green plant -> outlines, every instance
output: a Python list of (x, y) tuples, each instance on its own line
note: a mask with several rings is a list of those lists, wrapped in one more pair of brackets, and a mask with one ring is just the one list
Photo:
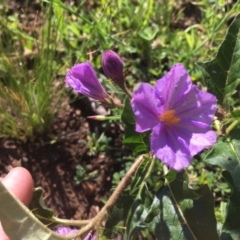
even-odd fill
[(101, 152), (107, 152), (111, 147), (110, 148), (109, 143), (111, 139), (105, 136), (104, 131), (99, 137), (96, 133), (92, 133), (90, 137), (89, 135), (88, 148), (89, 148), (88, 155), (91, 156), (96, 155)]
[(84, 181), (91, 180), (96, 180), (98, 173), (97, 175), (98, 171), (99, 170), (97, 170), (90, 172), (88, 171), (87, 167), (83, 167), (82, 165), (78, 164), (76, 167), (76, 173), (74, 177), (74, 180), (77, 185)]
[[(19, 23), (17, 14), (8, 16), (6, 8), (1, 7), (0, 24), (1, 28), (0, 33), (1, 38), (0, 45), (0, 76), (1, 80), (0, 91), (1, 104), (0, 111), (1, 121), (0, 136), (12, 136), (22, 139), (33, 138), (35, 134), (43, 132), (52, 121), (53, 117), (57, 110), (62, 93), (58, 78), (66, 74), (66, 68), (77, 62), (81, 62), (90, 59), (94, 66), (100, 67), (100, 53), (110, 48), (116, 50), (122, 56), (125, 63), (125, 71), (132, 74), (128, 78), (128, 84), (132, 89), (137, 81), (151, 81), (161, 74), (175, 62), (182, 62), (189, 69), (194, 69), (191, 73), (193, 79), (199, 80), (201, 75), (200, 71), (193, 68), (193, 62), (202, 60), (206, 56), (213, 54), (224, 34), (228, 17), (233, 13), (239, 10), (239, 5), (230, 6), (219, 0), (210, 3), (206, 0), (198, 1), (193, 4), (189, 3), (162, 0), (158, 1), (150, 0), (146, 1), (142, 0), (135, 3), (129, 0), (109, 1), (102, 1), (95, 6), (93, 2), (85, 3), (77, 3), (73, 7), (61, 0), (45, 1), (46, 5), (41, 4), (42, 16), (35, 19), (41, 23), (35, 27), (33, 21), (28, 23), (30, 31), (23, 30), (21, 22)], [(121, 101), (126, 96), (104, 76), (100, 74), (100, 79), (105, 85), (109, 91), (115, 93)], [(194, 16), (186, 14), (186, 8), (192, 9), (195, 15), (199, 14), (199, 19), (194, 20)], [(27, 20), (27, 15), (23, 12)]]
[(5, 137), (9, 136), (25, 140), (28, 138), (32, 138), (46, 130), (51, 123), (58, 108), (62, 93), (63, 83), (58, 81), (57, 76), (59, 70), (61, 66), (59, 62), (56, 62), (58, 55), (57, 48), (61, 33), (61, 19), (56, 15), (52, 16), (52, 12), (58, 10), (50, 4), (47, 8), (42, 7), (44, 15), (38, 28), (30, 27), (28, 31), (23, 30), (22, 25), (18, 20), (18, 14), (6, 18), (5, 9), (0, 9), (0, 95), (0, 137)]
[[(236, 94), (238, 91), (240, 75), (238, 70), (240, 55), (240, 14), (238, 14), (230, 27), (224, 40), (218, 49), (216, 57), (207, 62), (198, 62), (198, 66), (202, 71), (208, 92), (202, 90), (192, 83), (189, 75), (182, 64), (176, 64), (162, 80), (158, 80), (154, 86), (147, 83), (141, 84), (133, 94), (129, 94), (124, 102), (121, 117), (125, 130), (123, 143), (133, 151), (133, 155), (139, 155), (128, 170), (115, 175), (114, 180), (120, 181), (116, 188), (103, 207), (93, 219), (86, 221), (59, 219), (55, 217), (44, 208), (40, 216), (45, 222), (77, 226), (81, 228), (77, 234), (65, 237), (57, 236), (37, 220), (30, 211), (12, 196), (0, 181), (0, 211), (1, 221), (5, 231), (16, 239), (27, 236), (34, 237), (39, 234), (47, 239), (65, 239), (77, 237), (83, 238), (89, 233), (97, 232), (97, 237), (114, 238), (121, 233), (124, 239), (137, 239), (139, 235), (161, 239), (239, 239), (240, 204), (240, 182), (239, 157), (240, 153), (239, 122), (234, 125), (224, 120), (234, 112), (235, 121), (240, 119), (239, 104)], [(221, 1), (216, 1), (212, 3), (205, 13), (211, 23), (209, 33), (203, 36), (202, 42), (197, 39), (199, 32), (195, 31), (201, 26), (185, 28), (185, 31), (171, 29), (172, 19), (168, 17), (176, 10), (173, 5), (173, 1), (162, 1), (165, 7), (162, 20), (170, 36), (160, 35), (165, 41), (165, 56), (158, 63), (167, 62), (166, 69), (161, 65), (161, 75), (178, 57), (187, 67), (192, 66), (191, 61), (209, 58), (205, 55), (216, 49), (211, 41), (213, 36), (223, 24), (228, 14), (219, 22), (213, 18), (210, 10), (214, 5), (216, 14), (223, 16), (225, 7)], [(149, 81), (156, 72), (146, 73), (144, 67), (154, 70), (154, 62), (149, 62), (138, 72), (139, 63), (143, 64), (138, 54), (145, 53), (147, 61), (151, 54), (148, 44), (145, 49), (145, 41), (157, 36), (157, 30), (142, 29), (155, 14), (153, 5), (159, 2), (149, 1), (147, 6), (141, 1), (135, 9), (135, 5), (123, 5), (129, 1), (117, 1), (114, 6), (134, 13), (145, 14), (140, 24), (136, 21), (137, 17), (128, 18), (127, 24), (139, 34), (136, 38), (136, 42), (132, 41), (136, 35), (129, 36), (129, 45), (137, 49), (129, 48), (139, 62), (135, 64), (133, 58), (129, 59), (133, 64), (132, 83), (128, 84), (133, 88), (135, 79), (145, 76), (144, 80)], [(107, 151), (107, 141), (104, 134), (94, 134), (88, 143), (90, 150), (95, 154), (100, 151)], [(99, 28), (105, 15), (100, 14), (92, 16), (90, 23), (81, 16), (80, 20), (90, 25), (92, 20), (96, 24), (91, 36), (98, 36), (103, 46), (106, 35), (101, 33), (105, 28)], [(94, 84), (86, 84), (86, 80), (89, 76), (85, 65), (79, 70), (84, 73), (72, 78), (73, 85), (82, 84), (94, 97)], [(228, 197), (228, 205), (222, 197), (221, 202), (215, 210), (216, 194)], [(69, 9), (60, 1), (56, 0), (52, 2), (78, 16), (75, 9)], [(100, 7), (107, 16), (110, 2), (101, 1)], [(79, 178), (85, 179), (86, 175), (86, 170), (79, 166)], [(177, 6), (177, 21), (181, 19), (184, 8)], [(211, 148), (202, 153), (204, 160), (198, 155), (205, 147)], [(218, 119), (219, 112), (222, 108), (217, 109), (217, 102), (224, 110)], [(205, 6), (208, 1), (200, 1), (198, 7)], [(104, 94), (102, 101), (107, 104), (108, 95)], [(196, 157), (191, 168), (187, 168), (195, 155)], [(10, 203), (16, 207), (12, 208), (3, 208)], [(36, 200), (35, 205), (42, 210), (42, 206)], [(128, 47), (126, 56), (132, 56)], [(224, 122), (228, 128), (221, 128)], [(105, 223), (104, 230), (99, 223)], [(215, 35), (214, 39), (215, 43), (219, 40)], [(211, 50), (205, 48), (208, 43)], [(120, 13), (120, 20), (125, 15)], [(192, 72), (198, 71), (195, 66)], [(212, 119), (215, 130), (212, 130)], [(173, 35), (178, 39), (170, 39)], [(94, 74), (94, 82), (98, 81)], [(105, 143), (101, 150), (101, 142)], [(213, 190), (212, 194), (207, 182)], [(157, 59), (157, 54), (151, 58)], [(233, 10), (238, 9), (236, 4)], [(119, 103), (116, 107), (122, 107)]]

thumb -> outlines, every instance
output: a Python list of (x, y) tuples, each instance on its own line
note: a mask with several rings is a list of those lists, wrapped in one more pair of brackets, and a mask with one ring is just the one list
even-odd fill
[[(33, 180), (30, 173), (24, 168), (22, 167), (17, 167), (12, 169), (2, 181), (2, 182), (7, 189), (17, 198), (27, 206), (30, 202), (32, 197), (33, 191)], [(0, 227), (0, 239), (3, 240), (9, 240), (9, 239), (2, 229), (1, 224)]]

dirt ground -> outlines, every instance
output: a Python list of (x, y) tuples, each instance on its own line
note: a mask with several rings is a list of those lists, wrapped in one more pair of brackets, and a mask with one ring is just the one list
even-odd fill
[[(29, 170), (33, 177), (36, 187), (41, 186), (44, 190), (44, 196), (46, 205), (55, 210), (56, 215), (63, 218), (86, 219), (93, 217), (103, 205), (101, 200), (103, 196), (108, 196), (111, 188), (111, 179), (113, 173), (121, 169), (121, 165), (113, 164), (112, 157), (102, 153), (89, 157), (87, 144), (81, 140), (91, 141), (89, 134), (92, 128), (98, 128), (99, 124), (92, 120), (87, 120), (85, 114), (93, 115), (91, 108), (87, 106), (85, 101), (79, 100), (61, 110), (55, 119), (53, 126), (43, 135), (37, 137), (34, 141), (22, 142), (18, 140), (10, 139), (2, 139), (0, 143), (0, 174), (4, 176), (8, 172), (15, 166), (21, 165)], [(74, 177), (76, 173), (76, 166), (79, 164), (87, 169), (87, 175), (97, 171), (97, 178), (84, 181), (78, 185), (74, 182)], [(119, 137), (121, 132), (117, 125), (112, 124), (107, 131), (107, 135), (113, 137), (117, 133)], [(55, 143), (52, 144), (50, 136), (56, 136)], [(121, 151), (121, 146), (118, 144), (117, 148)], [(112, 146), (116, 145), (113, 140)]]
[[(93, 120), (87, 119), (87, 116), (96, 115), (91, 106), (91, 102), (86, 99), (82, 99), (75, 101), (66, 97), (63, 104), (64, 107), (60, 110), (55, 118), (53, 125), (42, 135), (36, 137), (34, 141), (23, 142), (15, 139), (0, 139), (0, 176), (4, 176), (14, 167), (21, 165), (30, 171), (35, 183), (35, 187), (42, 187), (44, 190), (44, 196), (46, 205), (55, 211), (55, 215), (63, 218), (84, 219), (88, 219), (96, 215), (103, 205), (102, 198), (110, 196), (111, 182), (113, 173), (121, 169), (121, 163), (114, 162), (114, 155), (110, 149), (107, 153), (99, 152), (90, 156), (88, 143), (92, 142), (91, 133), (99, 132), (99, 136), (104, 131), (107, 137), (112, 139), (109, 143), (109, 147), (122, 152), (121, 137), (122, 132), (117, 124), (108, 124), (106, 129), (103, 129), (101, 124)], [(37, 27), (36, 18), (38, 16), (39, 26), (41, 23), (41, 5), (36, 1), (11, 0), (4, 2), (8, 10), (7, 15), (18, 13), (22, 28), (28, 31), (28, 25), (32, 20)], [(74, 179), (77, 164), (88, 170), (85, 176), (90, 176), (95, 175), (77, 185)], [(22, 12), (26, 13), (22, 19)]]

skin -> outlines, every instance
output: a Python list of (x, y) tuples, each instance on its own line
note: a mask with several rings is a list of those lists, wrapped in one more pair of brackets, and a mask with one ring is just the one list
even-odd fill
[[(22, 167), (17, 167), (15, 168), (14, 168), (7, 174), (5, 178), (0, 179), (5, 186), (12, 194), (26, 205), (30, 203), (32, 197), (34, 184), (33, 181), (31, 174), (24, 168)], [(9, 238), (4, 232), (0, 223), (0, 239), (3, 240), (10, 240)]]

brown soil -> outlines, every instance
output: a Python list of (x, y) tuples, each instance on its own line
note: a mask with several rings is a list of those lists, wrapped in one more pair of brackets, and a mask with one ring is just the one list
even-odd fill
[[(30, 171), (33, 177), (36, 187), (41, 186), (44, 190), (44, 196), (47, 207), (54, 209), (56, 215), (62, 218), (84, 219), (88, 219), (96, 215), (103, 205), (102, 198), (110, 196), (111, 182), (113, 173), (121, 169), (122, 162), (116, 161), (115, 157), (116, 153), (121, 155), (122, 148), (121, 139), (121, 131), (118, 124), (112, 123), (103, 128), (101, 123), (86, 118), (88, 116), (97, 114), (92, 110), (91, 103), (85, 98), (69, 104), (72, 100), (67, 98), (64, 101), (66, 106), (60, 110), (54, 121), (53, 125), (49, 128), (47, 132), (40, 136), (36, 136), (35, 140), (24, 142), (14, 139), (0, 139), (0, 176), (4, 176), (14, 167), (21, 165)], [(32, 30), (40, 26), (42, 17), (41, 6), (37, 1), (13, 0), (9, 0), (4, 3), (7, 8), (7, 15), (18, 14), (22, 29), (30, 34), (35, 34)], [(100, 136), (103, 131), (107, 137), (112, 139), (109, 143), (107, 151), (101, 152), (99, 148), (95, 149), (95, 153), (90, 155), (89, 145), (93, 143), (92, 132)], [(77, 165), (81, 165), (88, 172), (83, 176), (88, 177), (78, 185), (74, 179)]]
[[(94, 115), (86, 101), (79, 100), (61, 110), (58, 114), (53, 125), (46, 134), (39, 136), (32, 142), (23, 142), (12, 139), (3, 139), (0, 143), (0, 175), (4, 175), (14, 167), (20, 164), (31, 172), (36, 186), (41, 186), (44, 190), (45, 203), (49, 207), (55, 210), (56, 215), (63, 218), (84, 219), (88, 219), (96, 215), (96, 214), (103, 205), (101, 200), (103, 196), (108, 196), (111, 186), (112, 174), (121, 168), (121, 163), (114, 163), (112, 159), (113, 152), (109, 151), (106, 153), (97, 153), (93, 156), (88, 156), (89, 151), (88, 144), (91, 140), (90, 134), (91, 128), (101, 132), (101, 124), (95, 121), (86, 119), (86, 115)], [(89, 179), (78, 185), (74, 182), (74, 177), (76, 173), (76, 166), (79, 164), (88, 170), (85, 176), (89, 176)], [(113, 139), (119, 139), (120, 130), (117, 124), (112, 124), (107, 127), (106, 134)], [(121, 151), (121, 146), (114, 140), (109, 144)], [(50, 136), (54, 136), (54, 140)], [(82, 141), (83, 139), (87, 142)]]

